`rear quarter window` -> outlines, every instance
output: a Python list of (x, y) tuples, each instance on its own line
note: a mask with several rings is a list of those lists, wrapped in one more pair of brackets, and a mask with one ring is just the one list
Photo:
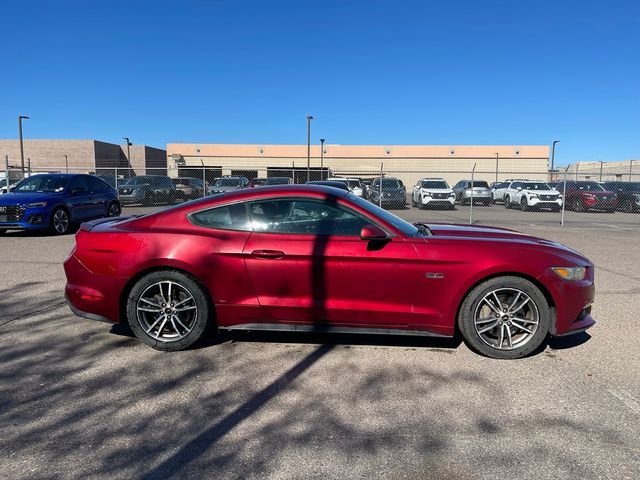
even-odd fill
[(192, 223), (198, 226), (215, 229), (219, 229), (245, 231), (251, 231), (251, 226), (245, 204), (232, 204), (213, 208), (189, 214), (189, 218)]

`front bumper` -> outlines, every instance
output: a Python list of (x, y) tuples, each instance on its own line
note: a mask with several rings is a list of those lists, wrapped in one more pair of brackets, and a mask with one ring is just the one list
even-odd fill
[(553, 200), (545, 200), (537, 198), (531, 198), (529, 201), (529, 207), (546, 208), (562, 208), (562, 199), (560, 198)]
[(16, 207), (12, 205), (9, 215), (0, 214), (0, 218), (7, 221), (0, 221), (0, 229), (13, 230), (40, 230), (48, 228), (50, 220), (50, 208), (45, 207), (33, 208)]
[(549, 288), (555, 307), (555, 322), (551, 327), (550, 333), (554, 336), (561, 336), (573, 334), (585, 331), (596, 323), (591, 314), (591, 306), (594, 301), (595, 291), (593, 265), (589, 265), (586, 279), (579, 281), (568, 281), (561, 278), (549, 268), (538, 279)]
[(429, 196), (422, 196), (420, 202), (424, 205), (438, 205), (451, 206), (455, 205), (455, 196), (451, 197), (443, 198), (436, 198)]
[(140, 203), (144, 201), (145, 197), (145, 191), (135, 191), (129, 194), (118, 193), (119, 200), (121, 204), (125, 204)]

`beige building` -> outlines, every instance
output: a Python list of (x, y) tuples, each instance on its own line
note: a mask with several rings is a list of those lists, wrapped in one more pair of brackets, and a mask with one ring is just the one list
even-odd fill
[[(624, 161), (609, 162), (589, 161), (577, 162), (568, 166), (567, 177), (576, 180), (617, 181), (640, 181), (640, 160), (626, 160)], [(558, 175), (562, 180), (566, 167), (561, 167)]]
[[(424, 177), (442, 177), (452, 185), (463, 179), (469, 179), (475, 164), (475, 178), (491, 181), (514, 178), (548, 179), (549, 159), (549, 146), (497, 146), (365, 145), (325, 145), (321, 155), (320, 145), (312, 145), (310, 155), (311, 179), (319, 179), (323, 170), (325, 176), (350, 176), (364, 178), (379, 176), (382, 168), (386, 176), (399, 177), (408, 188)], [(214, 175), (244, 175), (250, 179), (261, 177), (286, 176), (294, 178), (296, 182), (305, 182), (307, 177), (307, 145), (188, 144), (173, 143), (167, 144), (168, 170), (171, 176), (199, 176), (196, 169), (206, 168), (208, 181)]]

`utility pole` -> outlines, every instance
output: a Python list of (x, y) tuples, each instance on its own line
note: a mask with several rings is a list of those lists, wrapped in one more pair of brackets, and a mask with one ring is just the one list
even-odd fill
[(25, 119), (30, 119), (30, 117), (21, 115), (18, 116), (19, 136), (20, 151), (21, 161), (21, 169), (23, 177), (24, 177), (25, 166), (24, 159), (23, 135), (22, 120)]
[(310, 181), (310, 140), (311, 122), (314, 118), (313, 116), (309, 115), (307, 115), (307, 149), (307, 181)]

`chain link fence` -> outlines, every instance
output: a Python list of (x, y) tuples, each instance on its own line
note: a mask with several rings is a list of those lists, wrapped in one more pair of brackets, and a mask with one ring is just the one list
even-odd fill
[(86, 167), (59, 166), (22, 170), (5, 166), (0, 186), (6, 190), (24, 178), (39, 173), (83, 173), (97, 176), (116, 189), (126, 214), (140, 207), (156, 208), (233, 190), (274, 185), (328, 182), (394, 212), (411, 221), (498, 225), (503, 226), (534, 225), (608, 225), (620, 228), (640, 228), (640, 167), (635, 172), (631, 161), (629, 170), (601, 168), (589, 171), (571, 166), (551, 172), (522, 169), (502, 170), (497, 166), (488, 169), (486, 164), (468, 169), (446, 170), (385, 168), (383, 161), (377, 169), (348, 166), (340, 168), (320, 166), (307, 167), (306, 162), (293, 162), (288, 166), (276, 161), (273, 166), (257, 165), (244, 161), (211, 165), (212, 159), (199, 165), (176, 165), (172, 167), (135, 169), (128, 167), (97, 168), (87, 161)]

